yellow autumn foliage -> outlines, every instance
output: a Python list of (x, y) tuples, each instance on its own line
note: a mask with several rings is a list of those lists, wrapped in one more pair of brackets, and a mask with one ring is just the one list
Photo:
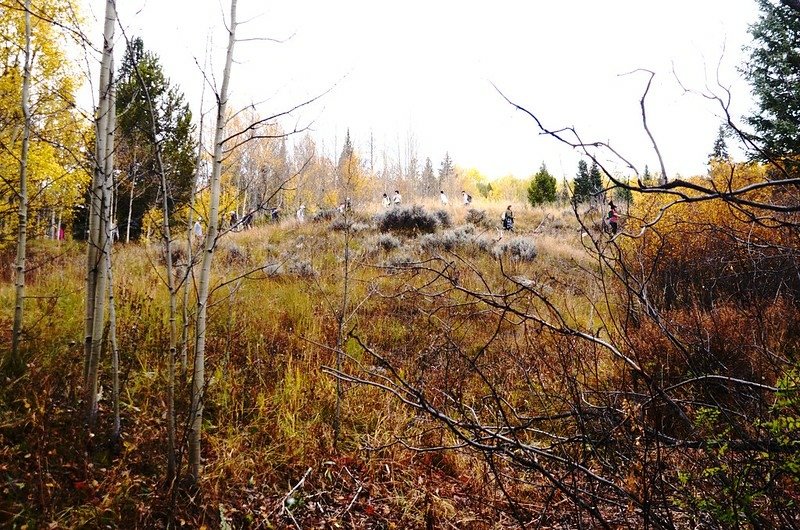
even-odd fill
[[(792, 188), (770, 182), (767, 169), (763, 164), (753, 163), (732, 166), (723, 163), (713, 165), (708, 177), (698, 177), (687, 182), (728, 195), (732, 194), (753, 204), (736, 204), (720, 198), (700, 200), (703, 192), (688, 190), (683, 198), (665, 193), (637, 194), (625, 223), (625, 232), (639, 237), (621, 240), (622, 260), (649, 281), (649, 294), (655, 302), (670, 307), (691, 305), (698, 302), (707, 307), (737, 297), (776, 297), (782, 289), (798, 290), (799, 285), (786, 285), (787, 270), (796, 266), (793, 254), (800, 246), (797, 233), (782, 223), (797, 222), (796, 215), (776, 212), (760, 205), (778, 205), (789, 199), (788, 195), (796, 193)], [(750, 190), (743, 193), (736, 190)]]
[[(32, 114), (32, 127), (27, 165), (29, 198), (29, 234), (35, 237), (44, 235), (54, 219), (69, 223), (75, 205), (81, 200), (90, 177), (84, 167), (85, 162), (84, 147), (90, 143), (91, 124), (76, 111), (75, 98), (79, 77), (72, 64), (80, 64), (70, 59), (68, 46), (73, 35), (65, 28), (77, 25), (78, 4), (71, 0), (36, 0), (32, 3), (31, 31), (32, 63), (29, 107)], [(19, 181), (23, 118), (21, 106), (22, 72), (25, 28), (24, 13), (21, 9), (0, 9), (0, 25), (6, 45), (0, 48), (0, 62), (4, 67), (0, 80), (0, 142), (4, 147), (0, 152), (0, 174), (4, 177), (0, 183), (0, 237), (7, 239), (13, 238), (18, 220), (14, 214), (19, 204)]]

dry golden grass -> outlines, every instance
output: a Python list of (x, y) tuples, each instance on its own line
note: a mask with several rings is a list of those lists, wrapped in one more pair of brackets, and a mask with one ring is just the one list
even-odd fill
[[(215, 256), (207, 349), (208, 398), (204, 428), (204, 479), (198, 491), (180, 488), (175, 522), (189, 527), (222, 526), (223, 519), (236, 527), (292, 527), (287, 494), (305, 476), (305, 483), (294, 492), (292, 514), (302, 527), (499, 528), (518, 526), (486, 460), (462, 447), (440, 452), (415, 452), (410, 446), (456, 446), (460, 440), (439, 424), (374, 387), (345, 382), (339, 438), (334, 446), (336, 381), (322, 369), (336, 366), (335, 350), (345, 285), (345, 232), (330, 230), (330, 221), (298, 223), (291, 219), (222, 236)], [(419, 237), (400, 233), (398, 248), (372, 248), (378, 235), (374, 226), (350, 235), (346, 333), (351, 332), (396, 368), (400, 376), (429, 392), (428, 399), (443, 410), (458, 414), (449, 396), (457, 396), (486, 417), (500, 409), (533, 416), (560, 412), (576, 388), (600, 393), (612, 383), (624, 387), (626, 372), (607, 351), (490, 307), (468, 291), (508, 293), (508, 302), (522, 312), (553, 317), (544, 303), (518, 287), (528, 284), (563, 309), (564, 322), (595, 332), (610, 319), (616, 299), (604, 306), (594, 258), (586, 249), (571, 209), (533, 208), (515, 204), (517, 234), (501, 234), (494, 228), (479, 228), (449, 249), (424, 250)], [(23, 486), (0, 501), (0, 521), (33, 526), (159, 526), (168, 521), (169, 495), (164, 493), (164, 409), (168, 304), (162, 250), (156, 243), (115, 247), (115, 281), (124, 377), (122, 400), (125, 449), (120, 456), (101, 449), (87, 457), (74, 441), (80, 434), (80, 387), (84, 256), (79, 244), (61, 256), (56, 247), (39, 249), (42, 268), (31, 276), (27, 347), (31, 365), (25, 378), (9, 382), (0, 394), (0, 467)], [(554, 509), (542, 478), (497, 461), (507, 485), (530, 514)], [(389, 368), (350, 340), (345, 340), (344, 372), (383, 381)], [(489, 246), (499, 236), (528, 238), (538, 250), (533, 262), (503, 256), (503, 267), (516, 284), (503, 277)], [(737, 312), (723, 308), (698, 320), (682, 314), (681, 326), (724, 330), (724, 336), (742, 342)], [(641, 363), (657, 363), (662, 350), (677, 356), (652, 327), (644, 326), (625, 343), (638, 352)], [(179, 434), (184, 435), (190, 381), (178, 377)], [(471, 206), (498, 220), (506, 205), (477, 200)], [(8, 322), (14, 287), (0, 285), (4, 327)], [(456, 199), (448, 209), (455, 227), (462, 224), (467, 211)], [(764, 333), (778, 328), (782, 305), (763, 319)], [(355, 213), (366, 225), (380, 206)], [(419, 263), (416, 268), (386, 266), (403, 258)], [(495, 409), (488, 398), (496, 390), (507, 400)], [(581, 425), (591, 435), (602, 435), (597, 424)], [(552, 441), (531, 435), (525, 442), (545, 445)], [(574, 436), (569, 427), (553, 428), (557, 435)], [(763, 347), (778, 350), (780, 341), (770, 338)], [(104, 400), (100, 417), (109, 420), (109, 403)], [(184, 245), (176, 251), (184, 264), (189, 254)], [(108, 386), (108, 360), (103, 361), (104, 387)], [(190, 304), (194, 299), (194, 279), (189, 279)], [(37, 486), (41, 472), (50, 486)], [(440, 209), (439, 201), (428, 201), (427, 208)], [(616, 331), (604, 328), (603, 338)]]

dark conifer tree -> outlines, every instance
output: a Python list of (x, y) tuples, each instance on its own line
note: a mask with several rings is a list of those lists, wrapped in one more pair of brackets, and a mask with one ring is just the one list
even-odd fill
[[(164, 73), (157, 55), (144, 49), (142, 38), (134, 38), (127, 48), (118, 74), (116, 148), (116, 156), (120, 172), (117, 188), (117, 217), (121, 235), (126, 234), (129, 216), (131, 227), (130, 234), (133, 239), (140, 235), (142, 218), (147, 210), (159, 204), (157, 200), (160, 184), (155, 153), (156, 142), (160, 142), (169, 193), (170, 210), (188, 202), (192, 190), (196, 152), (192, 115), (181, 91), (170, 83)], [(154, 111), (156, 130), (154, 138), (151, 115)], [(139, 77), (147, 88), (143, 90)], [(152, 108), (148, 103), (148, 93)]]

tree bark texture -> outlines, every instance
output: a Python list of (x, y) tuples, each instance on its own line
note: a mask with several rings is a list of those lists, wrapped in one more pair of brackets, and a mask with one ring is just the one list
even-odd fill
[[(113, 132), (109, 132), (113, 121), (113, 94), (111, 88), (113, 81), (113, 45), (116, 17), (115, 1), (107, 0), (105, 18), (103, 56), (101, 63), (98, 110), (96, 120), (95, 168), (91, 192), (90, 217), (87, 257), (87, 310), (86, 319), (85, 366), (86, 418), (90, 431), (94, 426), (96, 419), (99, 362), (102, 343), (107, 285), (107, 273), (105, 265), (105, 256), (108, 250), (109, 238), (109, 220), (113, 165)], [(107, 144), (112, 137), (112, 146)]]
[(218, 108), (214, 142), (214, 154), (210, 186), (209, 224), (203, 249), (203, 257), (199, 281), (195, 352), (193, 372), (192, 395), (190, 414), (189, 451), (189, 473), (196, 482), (201, 478), (201, 437), (205, 387), (205, 350), (207, 307), (211, 276), (211, 265), (218, 229), (221, 166), (223, 157), (223, 146), (228, 98), (228, 89), (234, 49), (237, 23), (236, 14), (237, 0), (231, 0), (231, 11), (229, 25), (229, 38), (221, 88), (218, 97)]
[(31, 33), (30, 0), (25, 0), (25, 40), (23, 80), (21, 107), (24, 119), (21, 151), (20, 158), (20, 179), (19, 198), (17, 251), (15, 263), (15, 304), (12, 335), (12, 349), (10, 363), (10, 368), (15, 371), (23, 369), (23, 364), (20, 349), (24, 310), (26, 254), (28, 193), (27, 188), (27, 167), (31, 122), (29, 103), (31, 68)]

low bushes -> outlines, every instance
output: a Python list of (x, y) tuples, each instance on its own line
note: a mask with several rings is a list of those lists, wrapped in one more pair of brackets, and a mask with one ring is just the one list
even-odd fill
[(392, 208), (376, 216), (376, 222), (381, 232), (396, 231), (410, 233), (434, 233), (439, 226), (449, 226), (450, 221), (448, 212), (440, 211), (431, 213), (419, 206)]

